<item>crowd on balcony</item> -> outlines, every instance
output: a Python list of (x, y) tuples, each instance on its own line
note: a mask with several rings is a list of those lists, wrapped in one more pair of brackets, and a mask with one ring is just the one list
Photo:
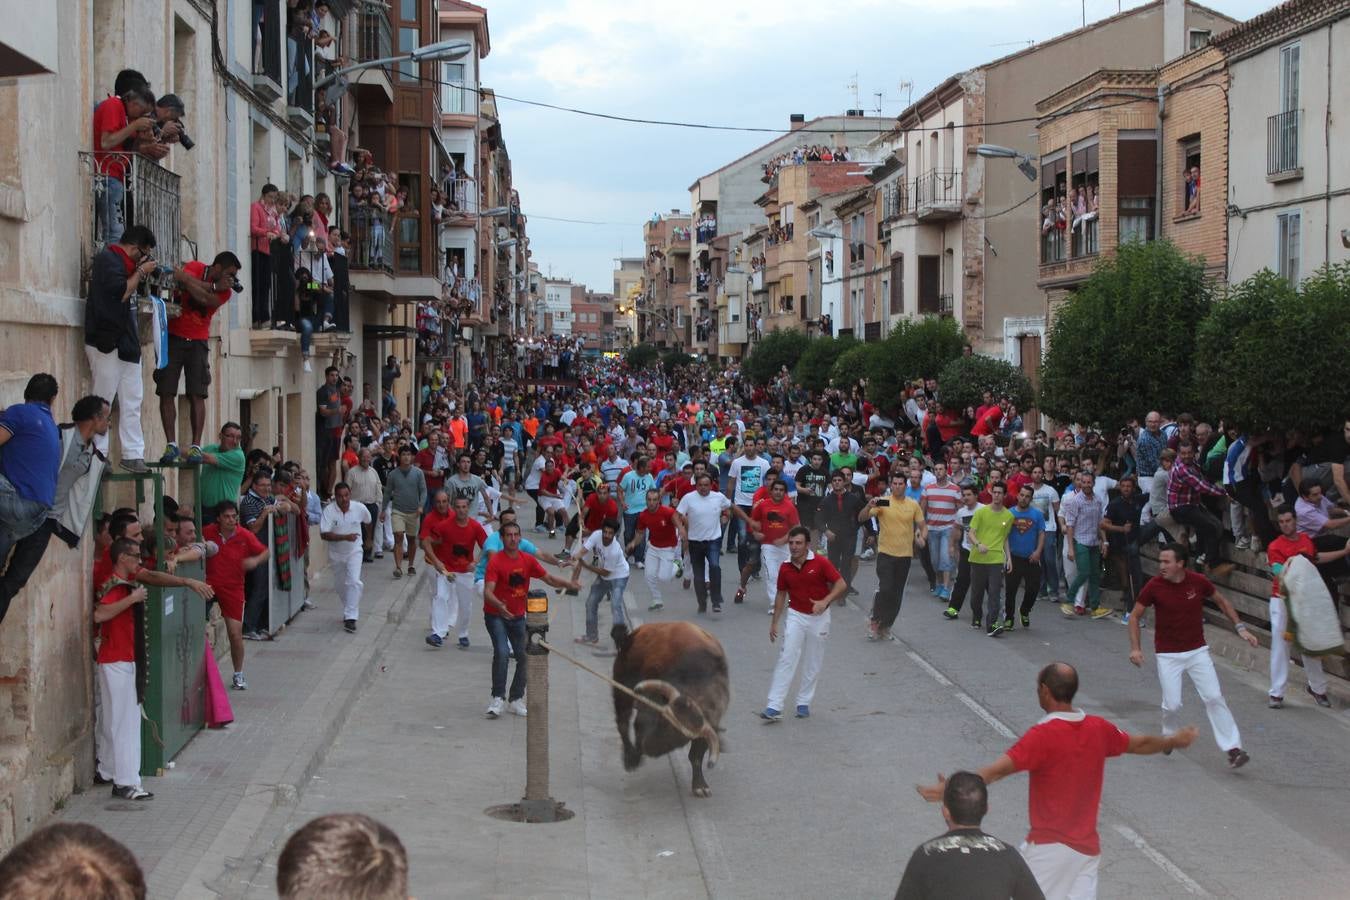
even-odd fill
[(696, 235), (696, 239), (698, 243), (705, 243), (712, 240), (716, 236), (717, 224), (715, 216), (710, 214), (706, 214), (699, 218), (695, 225)]
[(701, 313), (695, 320), (694, 324), (695, 326), (696, 340), (701, 344), (706, 344), (710, 336), (712, 325), (712, 318), (706, 313)]
[(565, 380), (575, 377), (574, 364), (584, 345), (583, 339), (572, 335), (548, 334), (525, 339), (517, 339), (515, 351), (516, 376), (521, 379), (548, 380), (552, 379)]
[(782, 167), (800, 165), (812, 162), (828, 162), (851, 161), (851, 154), (849, 148), (845, 146), (832, 149), (825, 145), (803, 145), (773, 157), (762, 165), (763, 172), (766, 179), (772, 179)]
[(766, 246), (775, 246), (781, 243), (787, 242), (793, 240), (794, 224), (790, 221), (785, 225), (776, 220), (770, 222), (767, 234), (765, 240)]
[(695, 276), (696, 287), (698, 291), (708, 291), (712, 283), (711, 272), (701, 269), (696, 271)]
[(1063, 232), (1067, 230), (1082, 232), (1088, 223), (1096, 221), (1099, 213), (1099, 202), (1096, 184), (1088, 184), (1083, 186), (1071, 188), (1067, 194), (1052, 194), (1046, 201), (1042, 208), (1041, 231), (1045, 234), (1055, 231)]
[(762, 272), (766, 265), (766, 260), (764, 256), (757, 255), (750, 258), (751, 272)]

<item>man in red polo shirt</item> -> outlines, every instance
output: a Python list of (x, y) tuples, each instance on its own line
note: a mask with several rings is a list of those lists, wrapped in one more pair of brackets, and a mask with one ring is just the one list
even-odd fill
[(100, 184), (101, 195), (96, 206), (98, 237), (102, 243), (111, 244), (120, 241), (126, 224), (125, 217), (126, 178), (132, 162), (131, 139), (150, 134), (153, 128), (154, 96), (147, 85), (140, 83), (126, 89), (120, 96), (109, 96), (95, 107), (93, 118), (93, 141), (95, 168)]
[(431, 604), (430, 631), (426, 638), (427, 645), (440, 648), (454, 624), (458, 633), (458, 643), (461, 650), (470, 647), (468, 629), (474, 596), (472, 570), (488, 536), (482, 525), (469, 516), (470, 500), (466, 497), (457, 497), (453, 502), (453, 516), (436, 522), (429, 527), (424, 527), (422, 545), (426, 560), (435, 570), (435, 587)]
[(180, 315), (168, 320), (168, 364), (154, 372), (161, 419), (169, 443), (159, 462), (164, 465), (176, 463), (181, 455), (176, 440), (177, 391), (181, 374), (185, 375), (185, 392), (190, 405), (191, 444), (185, 460), (191, 464), (201, 464), (203, 452), (200, 445), (206, 417), (206, 399), (211, 379), (208, 344), (212, 317), (230, 299), (241, 264), (235, 254), (227, 251), (218, 254), (209, 267), (197, 259), (186, 263), (174, 273), (178, 289), (175, 296), (181, 307)]
[(647, 550), (645, 577), (652, 596), (649, 610), (661, 610), (664, 606), (659, 582), (668, 581), (677, 576), (677, 565), (684, 553), (678, 546), (678, 534), (675, 522), (675, 511), (672, 507), (661, 504), (661, 492), (654, 488), (647, 491), (646, 508), (637, 515), (634, 539), (626, 546), (630, 554), (646, 536)]
[(787, 544), (790, 530), (801, 523), (796, 505), (787, 497), (786, 482), (780, 477), (773, 480), (767, 496), (756, 501), (750, 513), (750, 525), (761, 548), (762, 575), (772, 612), (778, 590), (777, 586), (779, 569), (787, 561), (789, 554)]
[[(1022, 770), (1030, 773), (1028, 804), (1030, 831), (1020, 850), (1047, 900), (1073, 900), (1096, 897), (1100, 847), (1097, 825), (1106, 759), (1127, 753), (1142, 755), (1165, 753), (1190, 746), (1198, 731), (1189, 725), (1169, 736), (1129, 735), (1104, 718), (1084, 714), (1071, 704), (1078, 688), (1078, 674), (1072, 665), (1056, 662), (1043, 667), (1038, 676), (1038, 702), (1047, 715), (993, 763), (977, 771), (987, 785)], [(936, 785), (917, 786), (918, 793), (931, 803), (941, 801), (946, 780), (940, 775)]]
[(150, 800), (154, 795), (141, 789), (141, 727), (136, 678), (135, 606), (144, 602), (148, 595), (145, 587), (134, 583), (135, 574), (140, 568), (140, 545), (131, 538), (119, 538), (110, 545), (109, 553), (114, 565), (104, 584), (95, 587), (98, 598), (93, 620), (100, 626), (101, 641), (98, 652), (98, 684), (101, 703), (97, 733), (99, 778), (113, 783), (112, 793), (117, 799)]
[(811, 532), (799, 524), (788, 532), (789, 559), (780, 567), (776, 580), (777, 591), (769, 634), (770, 642), (776, 642), (786, 607), (787, 619), (779, 657), (773, 675), (766, 707), (759, 715), (768, 722), (780, 722), (782, 708), (799, 660), (804, 657), (797, 697), (796, 716), (801, 719), (810, 716), (809, 705), (814, 693), (830, 625), (829, 607), (843, 598), (847, 585), (836, 568), (824, 557), (816, 555), (810, 550)]
[(248, 528), (240, 528), (238, 508), (232, 500), (224, 500), (217, 507), (217, 517), (214, 523), (203, 528), (202, 539), (217, 545), (218, 551), (207, 559), (206, 568), (207, 582), (215, 591), (227, 629), (234, 672), (232, 686), (235, 690), (247, 690), (243, 674), (244, 650), (242, 624), (245, 602), (245, 574), (252, 571), (267, 560), (269, 551)]

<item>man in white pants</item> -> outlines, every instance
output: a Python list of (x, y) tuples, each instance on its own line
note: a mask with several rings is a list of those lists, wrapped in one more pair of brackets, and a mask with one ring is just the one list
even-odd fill
[(647, 491), (646, 508), (638, 514), (634, 536), (625, 549), (631, 553), (645, 537), (647, 549), (646, 556), (645, 578), (652, 597), (648, 610), (658, 610), (664, 607), (660, 586), (661, 581), (670, 581), (677, 576), (677, 564), (683, 557), (683, 549), (680, 545), (675, 509), (661, 503), (661, 492), (654, 488)]
[(789, 560), (779, 568), (775, 605), (769, 633), (770, 642), (776, 642), (786, 609), (787, 618), (780, 654), (773, 675), (766, 707), (759, 715), (768, 722), (780, 721), (786, 696), (800, 659), (802, 670), (797, 695), (796, 718), (807, 718), (822, 662), (830, 621), (829, 607), (843, 598), (848, 585), (829, 560), (810, 551), (811, 535), (808, 529), (799, 525), (791, 529), (788, 538)]
[(100, 700), (98, 736), (99, 783), (113, 782), (112, 795), (118, 799), (149, 800), (154, 796), (141, 787), (141, 717), (136, 682), (135, 607), (147, 598), (146, 588), (133, 582), (141, 565), (141, 551), (137, 540), (124, 537), (114, 541), (108, 551), (114, 565), (111, 578), (104, 585), (95, 585), (98, 600), (93, 619), (100, 627), (101, 640), (97, 657)]
[(441, 648), (452, 627), (457, 631), (459, 648), (466, 649), (470, 646), (468, 631), (475, 595), (472, 571), (487, 539), (486, 529), (469, 515), (470, 501), (467, 496), (458, 496), (453, 501), (454, 515), (431, 526), (422, 541), (426, 561), (435, 568), (435, 587), (431, 604), (430, 631), (425, 640), (432, 647)]
[[(1275, 578), (1270, 597), (1270, 619), (1272, 636), (1277, 640), (1284, 635), (1288, 620), (1288, 614), (1281, 591), (1280, 576), (1287, 560), (1302, 555), (1315, 564), (1327, 562), (1350, 555), (1350, 541), (1342, 550), (1318, 552), (1310, 537), (1298, 531), (1296, 513), (1292, 507), (1285, 506), (1280, 509), (1277, 520), (1280, 533), (1266, 548), (1269, 563)], [(1273, 709), (1282, 709), (1289, 668), (1289, 641), (1285, 640), (1282, 647), (1273, 648), (1270, 657), (1270, 686), (1268, 694), (1268, 706)], [(1331, 701), (1327, 694), (1328, 683), (1320, 657), (1301, 655), (1308, 682), (1306, 690), (1318, 705), (1329, 708)]]
[(1229, 766), (1237, 769), (1249, 762), (1249, 755), (1241, 748), (1238, 728), (1224, 699), (1203, 632), (1205, 599), (1212, 597), (1243, 638), (1254, 647), (1259, 643), (1230, 604), (1204, 575), (1186, 570), (1188, 550), (1180, 544), (1169, 543), (1159, 551), (1159, 574), (1151, 579), (1139, 594), (1129, 622), (1131, 649), (1129, 659), (1135, 666), (1142, 666), (1139, 618), (1149, 607), (1155, 608), (1155, 652), (1162, 695), (1163, 735), (1173, 735), (1179, 730), (1178, 720), (1182, 702), (1183, 674), (1189, 676), (1204, 704), (1217, 744), (1226, 752)]
[(762, 576), (768, 598), (768, 613), (773, 614), (778, 592), (777, 581), (780, 568), (789, 559), (788, 540), (790, 529), (801, 524), (796, 504), (787, 497), (786, 483), (780, 478), (776, 478), (770, 487), (768, 496), (755, 502), (748, 518), (749, 526), (760, 547)]
[(327, 544), (329, 561), (335, 587), (343, 606), (343, 623), (346, 631), (353, 634), (356, 630), (363, 584), (361, 572), (363, 558), (362, 545), (363, 528), (371, 524), (370, 511), (365, 505), (351, 502), (351, 489), (347, 483), (339, 482), (334, 489), (334, 501), (324, 508), (320, 518), (320, 537)]

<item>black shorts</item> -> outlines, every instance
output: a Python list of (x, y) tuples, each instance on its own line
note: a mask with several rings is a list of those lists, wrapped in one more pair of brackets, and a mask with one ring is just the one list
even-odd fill
[(171, 334), (168, 338), (168, 365), (153, 372), (157, 397), (177, 397), (180, 373), (185, 376), (185, 395), (192, 397), (206, 397), (211, 380), (209, 365), (209, 347), (206, 341), (185, 339)]

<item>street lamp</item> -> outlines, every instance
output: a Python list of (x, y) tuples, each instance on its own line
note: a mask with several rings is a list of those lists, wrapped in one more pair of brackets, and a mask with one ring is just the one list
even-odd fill
[(842, 236), (834, 233), (823, 227), (817, 227), (809, 230), (808, 234), (818, 239), (841, 240)]
[(985, 158), (1006, 158), (1018, 160), (1018, 169), (1031, 181), (1037, 181), (1037, 172), (1036, 168), (1037, 158), (1005, 146), (989, 144), (981, 144), (976, 147), (976, 154)]
[(414, 62), (449, 61), (462, 58), (472, 52), (474, 46), (471, 42), (460, 39), (450, 39), (425, 45), (403, 54), (379, 59), (365, 61), (337, 70), (314, 84), (316, 91), (351, 73), (373, 67), (378, 67), (410, 60)]

